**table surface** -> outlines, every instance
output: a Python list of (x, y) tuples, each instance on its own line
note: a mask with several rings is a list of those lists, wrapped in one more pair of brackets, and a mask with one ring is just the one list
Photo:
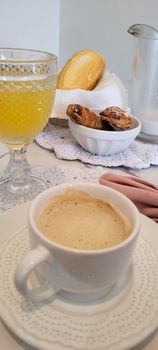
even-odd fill
[[(76, 161), (71, 161), (61, 160), (57, 159), (53, 153), (45, 150), (40, 147), (34, 142), (33, 144), (28, 147), (28, 152), (27, 154), (29, 163), (35, 166), (44, 166), (63, 165), (71, 167), (76, 167), (84, 169), (85, 165), (80, 162)], [(1, 224), (0, 226), (7, 229), (4, 229), (0, 236), (0, 245), (13, 233), (19, 229), (26, 224), (26, 217), (19, 214), (23, 212), (23, 205), (18, 206), (18, 221), (15, 213), (17, 208), (13, 208), (6, 212), (0, 215)], [(10, 332), (5, 325), (4, 326), (1, 321), (0, 325), (0, 329), (1, 349), (12, 350), (32, 350), (34, 349), (27, 344), (25, 344)], [(141, 170), (131, 170), (130, 174), (136, 175), (148, 181), (150, 181), (156, 185), (158, 185), (158, 166), (151, 166), (150, 168)], [(136, 346), (133, 350), (158, 350), (158, 334), (157, 332), (146, 341), (142, 344)], [(105, 168), (105, 172), (109, 171), (114, 173), (127, 175), (128, 170), (122, 167), (116, 168)], [(8, 161), (8, 156), (4, 156), (6, 157), (0, 158), (0, 169), (4, 168)], [(8, 225), (8, 214), (11, 219), (10, 223)], [(28, 208), (30, 203), (24, 205), (26, 205)], [(1, 149), (4, 147), (0, 144)]]

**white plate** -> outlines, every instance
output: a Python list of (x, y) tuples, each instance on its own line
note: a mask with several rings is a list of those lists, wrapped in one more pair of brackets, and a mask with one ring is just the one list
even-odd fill
[(11, 237), (1, 250), (0, 259), (0, 315), (2, 319), (13, 332), (20, 338), (31, 345), (43, 350), (65, 350), (69, 349), (100, 350), (120, 350), (127, 349), (139, 343), (152, 333), (158, 325), (158, 258), (157, 254), (158, 248), (158, 226), (152, 221), (142, 216), (142, 227), (141, 236), (135, 252), (133, 264), (122, 279), (109, 296), (103, 297), (92, 303), (88, 300), (83, 306), (81, 299), (69, 298), (67, 294), (62, 293), (53, 301), (47, 304), (27, 302), (17, 291), (14, 284), (14, 274), (17, 264), (28, 248), (27, 230), (22, 230)]

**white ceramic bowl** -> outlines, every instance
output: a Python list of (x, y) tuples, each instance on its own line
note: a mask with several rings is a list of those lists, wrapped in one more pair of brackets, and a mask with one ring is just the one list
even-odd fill
[(135, 117), (130, 115), (132, 118), (133, 124), (132, 128), (125, 131), (114, 131), (100, 130), (94, 129), (80, 125), (74, 122), (70, 119), (68, 120), (68, 124), (72, 134), (75, 139), (84, 149), (93, 154), (100, 155), (109, 155), (120, 152), (128, 147), (136, 137), (139, 133), (141, 128), (141, 123), (139, 119)]

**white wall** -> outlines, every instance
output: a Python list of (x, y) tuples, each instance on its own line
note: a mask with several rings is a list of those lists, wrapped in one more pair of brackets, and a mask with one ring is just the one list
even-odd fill
[(144, 23), (153, 26), (158, 29), (158, 0), (75, 0), (61, 0), (61, 13), (60, 36), (60, 65), (62, 66), (65, 62), (75, 51), (88, 48), (100, 51), (104, 56), (107, 62), (107, 68), (120, 76), (126, 86), (129, 86), (131, 67), (131, 61), (133, 44), (132, 37), (126, 32), (129, 26), (136, 23)]
[(60, 0), (0, 0), (0, 46), (10, 46), (36, 49), (49, 51), (53, 52), (58, 55), (59, 51), (59, 36), (60, 14)]
[[(127, 32), (128, 27), (132, 24), (137, 23), (145, 23), (153, 26), (158, 29), (158, 0), (60, 0), (0, 0), (0, 46), (8, 46), (23, 47), (44, 50), (53, 52), (59, 55), (60, 65), (61, 67), (69, 57), (77, 50), (88, 48), (100, 51), (104, 56), (107, 62), (107, 68), (119, 75), (128, 88), (130, 79), (132, 50), (132, 37)], [(60, 43), (59, 40), (59, 30), (60, 32)]]

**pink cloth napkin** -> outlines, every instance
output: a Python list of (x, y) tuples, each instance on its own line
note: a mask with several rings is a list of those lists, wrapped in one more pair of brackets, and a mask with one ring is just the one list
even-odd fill
[(142, 213), (152, 219), (158, 223), (158, 187), (148, 182), (134, 176), (126, 176), (118, 175), (108, 172), (110, 173), (103, 174), (99, 179), (99, 183), (115, 189), (119, 191), (125, 195), (131, 200), (132, 200), (139, 210)]

